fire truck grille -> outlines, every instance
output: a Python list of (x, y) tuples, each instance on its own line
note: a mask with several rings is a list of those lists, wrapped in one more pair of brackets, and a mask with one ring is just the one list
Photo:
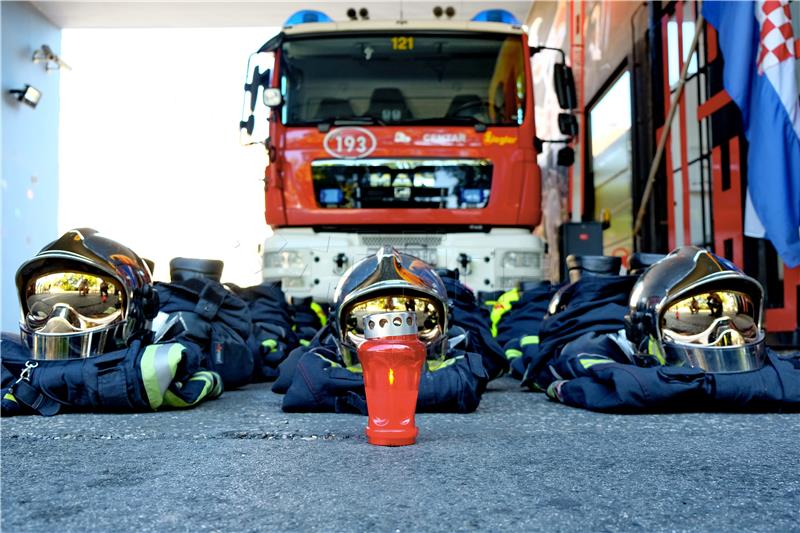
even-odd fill
[(362, 245), (366, 247), (368, 253), (374, 253), (382, 246), (392, 246), (400, 251), (413, 255), (434, 266), (438, 264), (438, 259), (436, 249), (442, 242), (442, 237), (434, 235), (383, 234), (385, 235), (363, 235), (360, 237)]

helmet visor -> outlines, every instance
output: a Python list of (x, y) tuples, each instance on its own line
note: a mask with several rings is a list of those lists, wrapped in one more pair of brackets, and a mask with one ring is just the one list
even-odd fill
[(60, 271), (38, 275), (27, 281), (24, 296), (23, 322), (26, 329), (33, 332), (66, 334), (81, 332), (108, 326), (125, 318), (126, 300), (125, 292), (118, 281), (108, 276), (70, 271)]
[(401, 294), (380, 296), (357, 303), (347, 310), (345, 316), (344, 332), (350, 342), (358, 346), (365, 340), (364, 333), (364, 317), (378, 313), (393, 312), (413, 312), (416, 316), (418, 335), (422, 342), (428, 343), (440, 338), (443, 333), (443, 312), (433, 299), (418, 295)]
[(696, 345), (664, 342), (665, 358), (668, 364), (678, 366), (689, 366), (702, 369), (708, 372), (721, 373), (740, 372), (756, 370), (762, 367), (766, 358), (765, 338), (763, 332), (754, 343), (738, 346), (709, 346), (703, 347)]
[(758, 322), (759, 309), (749, 294), (737, 291), (710, 291), (688, 297), (672, 304), (662, 316), (661, 327), (665, 356), (669, 364), (697, 367), (709, 372), (738, 372), (758, 369), (764, 364), (765, 352), (764, 334)]
[[(129, 335), (130, 321), (113, 322), (108, 326), (85, 331), (72, 333), (65, 332), (31, 331), (22, 326), (21, 333), (23, 344), (30, 350), (33, 359), (42, 360), (57, 360), (83, 358), (99, 355), (115, 349), (121, 349), (124, 345), (123, 339)], [(59, 328), (51, 325), (49, 329), (57, 330)], [(54, 321), (50, 324), (59, 323)]]
[(736, 291), (714, 291), (694, 295), (671, 304), (662, 316), (661, 327), (663, 340), (667, 343), (671, 341), (689, 345), (724, 347), (748, 345), (757, 341), (761, 333), (758, 321), (759, 310), (749, 295)]

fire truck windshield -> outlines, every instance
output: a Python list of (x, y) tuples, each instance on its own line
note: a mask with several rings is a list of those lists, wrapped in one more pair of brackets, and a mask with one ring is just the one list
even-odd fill
[(517, 126), (524, 121), (526, 86), (522, 37), (517, 35), (410, 32), (373, 33), (297, 38), (283, 42), (281, 58), (281, 88), (285, 99), (281, 119), (284, 124), (297, 126), (349, 120), (378, 125), (401, 124), (452, 125), (477, 124)]

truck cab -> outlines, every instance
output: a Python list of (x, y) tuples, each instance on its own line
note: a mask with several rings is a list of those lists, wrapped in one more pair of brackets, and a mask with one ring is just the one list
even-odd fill
[(318, 15), (290, 23), (251, 57), (241, 132), (248, 142), (264, 142), (270, 159), (265, 173), (266, 221), (273, 230), (263, 249), (263, 279), (280, 282), (288, 296), (311, 296), (319, 302), (329, 301), (339, 277), (348, 267), (383, 245), (392, 245), (441, 268), (459, 270), (461, 280), (476, 291), (506, 290), (522, 282), (542, 279), (543, 242), (531, 232), (540, 220), (540, 174), (536, 159), (530, 52), (524, 28), (514, 21), (484, 21), (357, 21), (335, 22), (315, 11)]

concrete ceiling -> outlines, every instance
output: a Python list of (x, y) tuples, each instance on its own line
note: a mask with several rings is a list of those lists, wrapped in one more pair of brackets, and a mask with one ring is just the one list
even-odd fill
[(58, 2), (36, 1), (32, 3), (53, 23), (62, 28), (154, 28), (177, 27), (218, 27), (281, 26), (290, 15), (300, 9), (316, 9), (324, 12), (336, 20), (347, 20), (346, 11), (351, 7), (358, 9), (366, 6), (372, 20), (395, 20), (401, 17), (401, 9), (404, 18), (410, 20), (432, 20), (432, 8), (437, 5), (444, 7), (453, 6), (456, 11), (455, 20), (467, 20), (480, 10), (492, 8), (502, 8), (510, 11), (524, 24), (533, 1), (441, 1), (399, 0), (370, 2), (356, 1), (337, 1), (286, 2), (282, 1), (223, 2), (203, 1), (156, 2), (150, 1), (104, 2)]

